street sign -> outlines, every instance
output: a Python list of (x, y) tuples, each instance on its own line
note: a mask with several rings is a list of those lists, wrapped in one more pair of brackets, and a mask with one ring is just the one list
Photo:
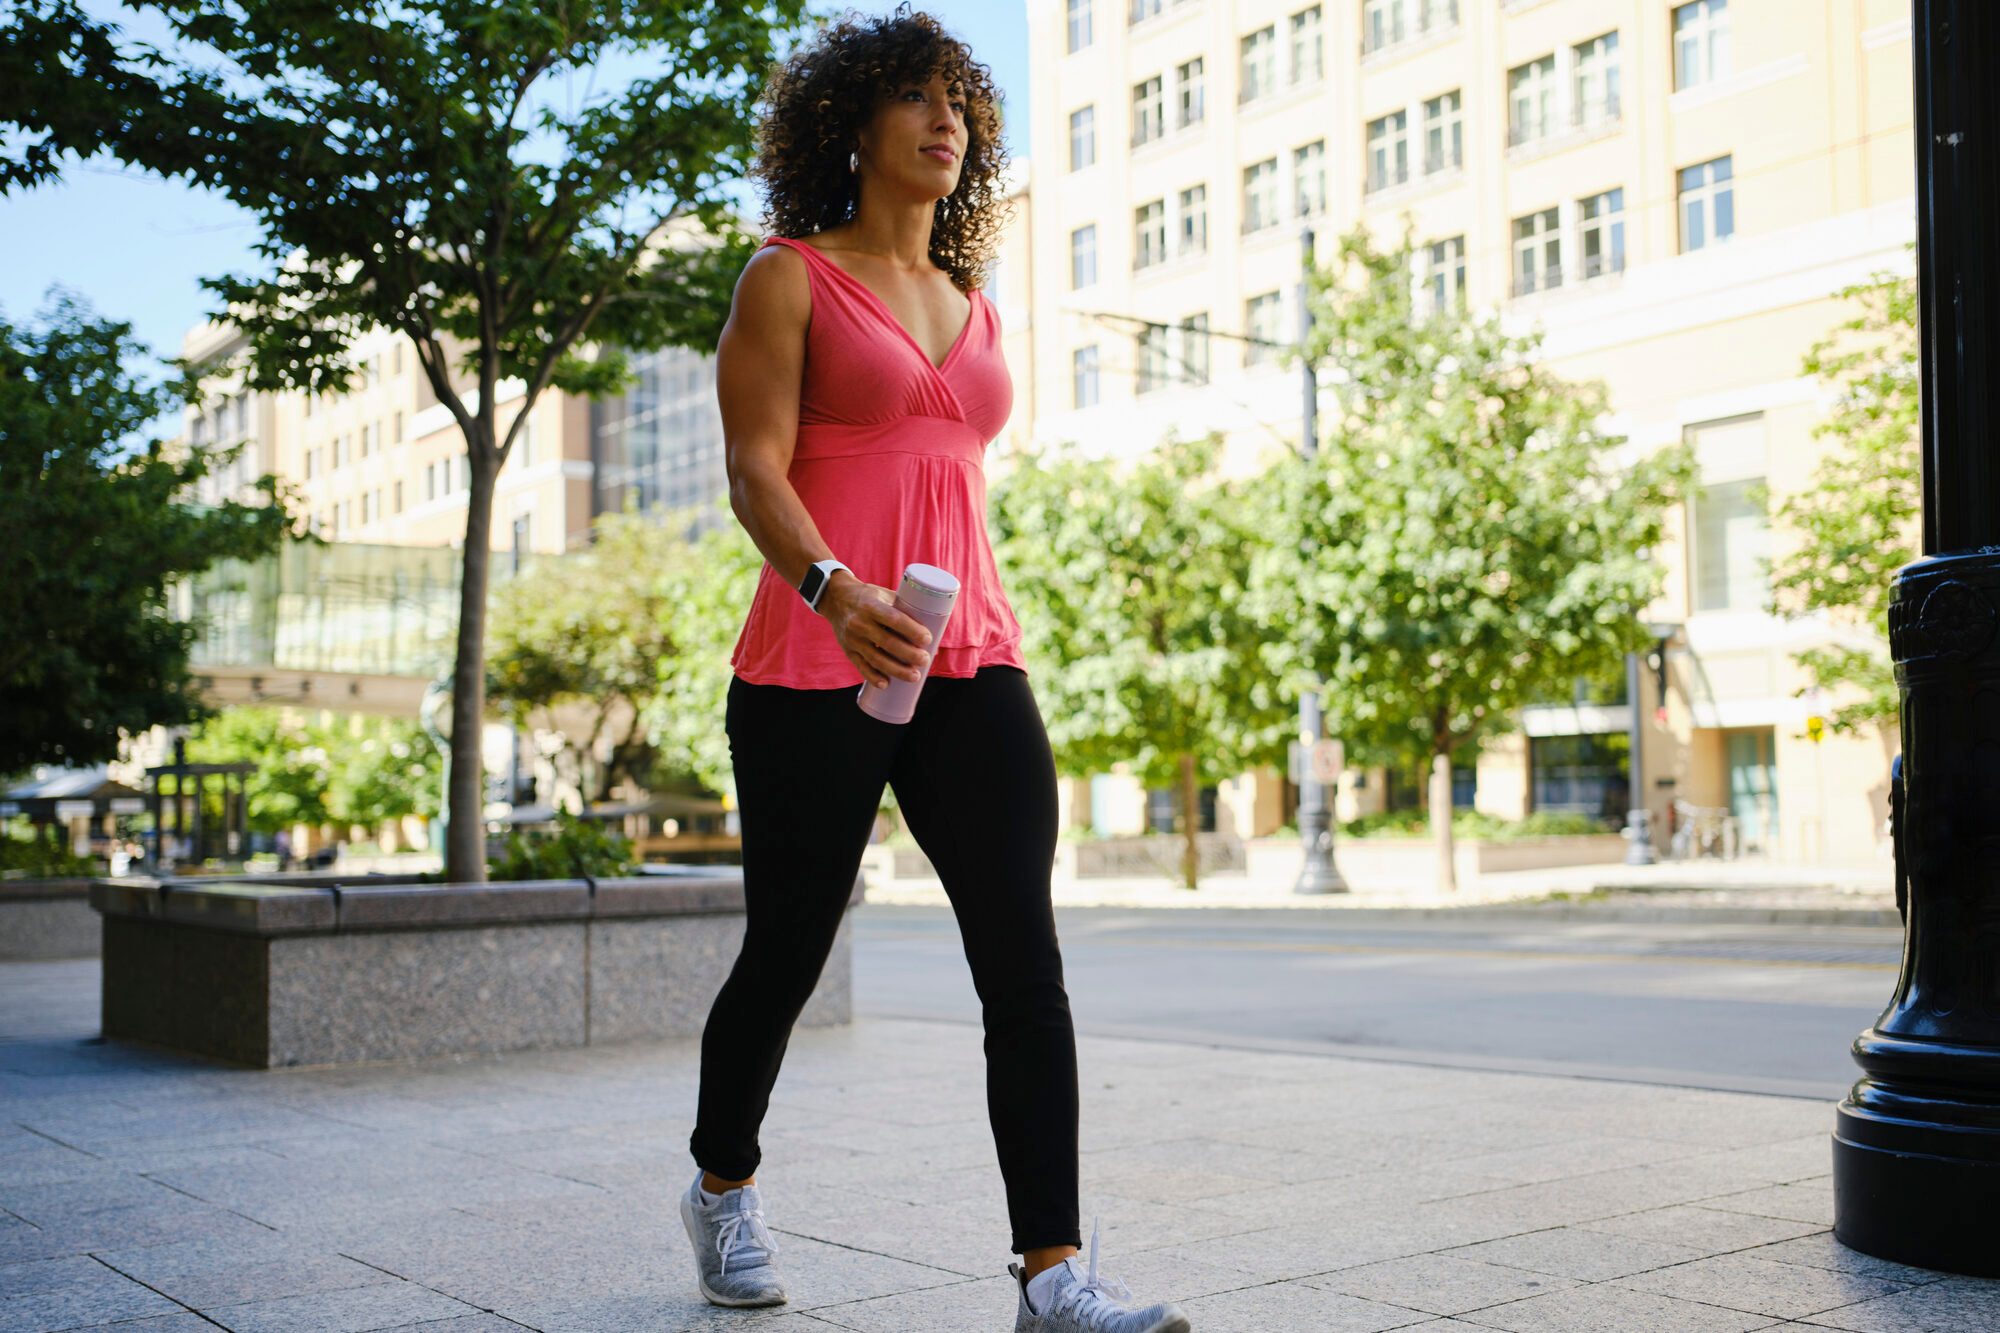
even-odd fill
[(1808, 716), (1806, 723), (1807, 735), (1813, 743), (1818, 744), (1823, 740), (1825, 725), (1823, 717), (1817, 714)]
[(1344, 747), (1342, 741), (1335, 739), (1326, 739), (1317, 742), (1311, 747), (1310, 758), (1311, 771), (1315, 781), (1329, 785), (1337, 783), (1344, 766)]

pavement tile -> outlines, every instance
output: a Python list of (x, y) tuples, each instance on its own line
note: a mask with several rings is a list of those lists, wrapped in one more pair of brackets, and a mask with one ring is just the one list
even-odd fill
[(1955, 1276), (1810, 1316), (1801, 1322), (1817, 1327), (1852, 1330), (1856, 1333), (1992, 1333), (2000, 1321), (2000, 1280)]
[(1598, 1282), (1704, 1257), (1703, 1249), (1572, 1227), (1557, 1227), (1468, 1244), (1441, 1252), (1448, 1255), (1588, 1282)]
[(1824, 1230), (1742, 1251), (1746, 1255), (1759, 1259), (1841, 1271), (1908, 1285), (1922, 1285), (1946, 1276), (1935, 1270), (1921, 1268), (1877, 1257), (1852, 1248), (1839, 1241), (1831, 1230)]
[(1270, 1282), (1179, 1302), (1199, 1333), (1268, 1333), (1280, 1329), (1310, 1329), (1318, 1333), (1364, 1333), (1426, 1325), (1433, 1317), (1425, 1313), (1342, 1294), (1297, 1282)]
[(1904, 1290), (1906, 1285), (1845, 1272), (1776, 1263), (1737, 1253), (1706, 1258), (1614, 1280), (1616, 1286), (1794, 1320)]
[(1718, 1209), (1703, 1204), (1653, 1209), (1594, 1219), (1579, 1225), (1584, 1229), (1703, 1249), (1712, 1254), (1733, 1251), (1824, 1231), (1824, 1227), (1814, 1223)]
[(932, 1333), (936, 1330), (1011, 1329), (1017, 1309), (1014, 1278), (1004, 1275), (973, 1280), (960, 1280), (911, 1292), (902, 1292), (861, 1300), (813, 1306), (805, 1312), (829, 1325), (862, 1333)]
[(58, 1287), (95, 1280), (106, 1271), (104, 1266), (88, 1256), (70, 1255), (0, 1265), (0, 1300)]
[(375, 1285), (241, 1303), (228, 1303), (203, 1310), (234, 1333), (358, 1333), (482, 1312), (473, 1306), (410, 1282), (387, 1280)]
[(98, 1325), (150, 1316), (185, 1312), (183, 1306), (101, 1265), (94, 1265), (95, 1271), (79, 1270), (66, 1282), (45, 1286), (0, 1300), (0, 1328), (11, 1333), (39, 1333)]
[(1437, 1315), (1453, 1315), (1574, 1285), (1573, 1280), (1449, 1255), (1427, 1254), (1362, 1265), (1319, 1276), (1300, 1279), (1304, 1284)]
[(1610, 1283), (1581, 1286), (1454, 1316), (1475, 1325), (1521, 1333), (1723, 1333), (1765, 1328), (1776, 1322), (1771, 1317), (1621, 1288)]
[(1714, 1209), (1815, 1223), (1826, 1228), (1834, 1225), (1833, 1192), (1829, 1182), (1824, 1184), (1813, 1183), (1780, 1185), (1704, 1199), (1703, 1206)]
[(195, 1309), (381, 1284), (394, 1276), (340, 1254), (324, 1252), (274, 1234), (261, 1240), (193, 1241), (127, 1250), (100, 1251), (98, 1256), (107, 1265)]

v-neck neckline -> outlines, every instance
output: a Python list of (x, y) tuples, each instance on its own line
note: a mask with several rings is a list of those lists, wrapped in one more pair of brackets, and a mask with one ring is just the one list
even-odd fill
[(958, 334), (940, 362), (932, 363), (928, 354), (886, 304), (868, 285), (833, 261), (819, 248), (800, 238), (782, 238), (791, 240), (802, 247), (810, 250), (834, 272), (854, 285), (871, 302), (885, 322), (895, 329), (933, 373), (941, 376), (970, 336), (977, 315), (980, 290), (976, 288), (967, 294), (968, 315)]

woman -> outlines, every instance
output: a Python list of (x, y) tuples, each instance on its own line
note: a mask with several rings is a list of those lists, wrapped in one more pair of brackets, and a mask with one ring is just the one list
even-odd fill
[[(983, 1008), (988, 1103), (1016, 1251), (1017, 1329), (1043, 1333), (1182, 1333), (1190, 1324), (1175, 1305), (1134, 1306), (1124, 1285), (1104, 1277), (1079, 1265), (1076, 1047), (1049, 892), (1058, 821), (1053, 759), (985, 529), (984, 453), (1012, 405), (997, 315), (975, 285), (998, 230), (1003, 153), (990, 74), (928, 15), (899, 12), (893, 18), (834, 22), (771, 75), (755, 173), (766, 185), (768, 241), (744, 267), (716, 356), (733, 509), (767, 559), (734, 653), (726, 713), (743, 837), (746, 909), (744, 945), (704, 1028), (699, 1103), (689, 1149), (700, 1170), (680, 1201), (707, 1300), (737, 1307), (785, 1302), (755, 1182), (759, 1130), (794, 1022), (811, 994), (840, 923), (886, 782), (951, 898)], [(938, 642), (892, 605), (902, 570), (912, 560), (938, 565), (961, 579), (960, 597)], [(917, 711), (908, 724), (883, 723), (856, 706), (861, 683), (924, 675)]]

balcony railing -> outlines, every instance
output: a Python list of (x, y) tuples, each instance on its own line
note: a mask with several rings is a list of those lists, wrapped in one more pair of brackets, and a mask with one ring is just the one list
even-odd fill
[(1370, 170), (1364, 184), (1364, 193), (1374, 193), (1407, 183), (1410, 178), (1409, 170), (1407, 164), (1376, 170)]
[(1564, 273), (1560, 265), (1515, 272), (1511, 287), (1511, 293), (1515, 298), (1558, 288), (1563, 284)]
[(1571, 110), (1571, 123), (1574, 128), (1585, 129), (1608, 126), (1620, 122), (1622, 115), (1621, 101), (1616, 95), (1577, 103)]
[(1609, 254), (1586, 255), (1582, 260), (1580, 276), (1586, 280), (1608, 274), (1622, 272), (1625, 267), (1625, 257), (1622, 251)]
[(1460, 25), (1459, 5), (1457, 0), (1418, 0), (1414, 19), (1405, 19), (1405, 10), (1400, 7), (1390, 12), (1388, 22), (1380, 24), (1364, 23), (1362, 53), (1364, 57), (1410, 42), (1451, 31)]
[(1509, 124), (1507, 146), (1511, 149), (1535, 142), (1549, 137), (1552, 125), (1552, 117), (1539, 116)]

